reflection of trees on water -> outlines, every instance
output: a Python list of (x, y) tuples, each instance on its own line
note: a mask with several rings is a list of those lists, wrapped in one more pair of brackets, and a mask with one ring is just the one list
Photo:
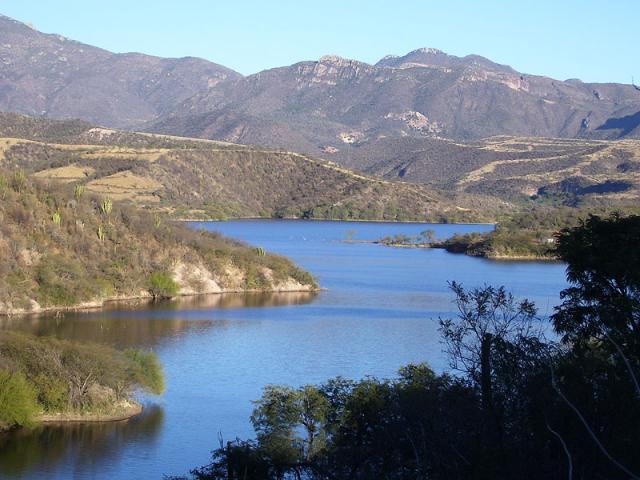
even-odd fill
[(122, 303), (110, 303), (105, 311), (81, 312), (69, 312), (36, 316), (0, 318), (0, 329), (20, 331), (41, 336), (54, 336), (62, 339), (99, 342), (124, 348), (130, 346), (154, 346), (169, 337), (192, 330), (208, 329), (227, 322), (190, 315), (190, 311), (200, 311), (210, 309), (224, 309), (283, 306), (309, 303), (317, 294), (306, 292), (293, 292), (289, 293), (264, 293), (212, 295), (192, 297), (184, 297), (168, 302), (128, 304)]
[(56, 465), (63, 462), (81, 467), (86, 464), (99, 471), (101, 464), (105, 465), (114, 462), (122, 451), (122, 447), (133, 442), (140, 445), (154, 442), (158, 435), (164, 422), (164, 412), (160, 406), (154, 405), (145, 408), (142, 414), (125, 421), (101, 423), (80, 423), (40, 426), (33, 429), (24, 429), (6, 434), (0, 435), (0, 476), (16, 476), (39, 471), (45, 472), (54, 470)]
[(208, 295), (189, 297), (181, 297), (165, 303), (155, 303), (156, 308), (169, 308), (180, 309), (191, 308), (195, 309), (216, 308), (227, 309), (231, 308), (260, 307), (267, 307), (305, 304), (309, 303), (317, 296), (316, 292), (255, 292), (251, 293), (232, 293), (213, 295)]

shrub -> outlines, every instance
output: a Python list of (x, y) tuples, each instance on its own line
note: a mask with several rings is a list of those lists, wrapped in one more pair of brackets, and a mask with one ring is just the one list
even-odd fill
[(32, 424), (38, 409), (35, 390), (28, 382), (24, 374), (17, 372), (11, 372), (7, 370), (0, 370), (0, 422), (9, 425), (27, 426)]
[(138, 349), (129, 349), (124, 352), (125, 357), (129, 360), (128, 370), (131, 376), (131, 380), (141, 387), (154, 394), (159, 395), (164, 392), (165, 386), (164, 376), (160, 362), (156, 354), (152, 352), (145, 352)]
[(172, 277), (168, 272), (155, 272), (150, 275), (148, 284), (149, 291), (154, 298), (170, 298), (174, 296), (178, 293), (180, 286)]
[(67, 407), (69, 400), (67, 383), (61, 379), (44, 374), (38, 374), (32, 380), (37, 392), (37, 401), (46, 411), (50, 412), (61, 411)]

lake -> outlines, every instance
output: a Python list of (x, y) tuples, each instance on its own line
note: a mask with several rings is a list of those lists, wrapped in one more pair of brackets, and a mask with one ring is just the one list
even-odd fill
[(344, 239), (373, 240), (396, 234), (414, 235), (431, 228), (439, 239), (458, 233), (489, 231), (491, 225), (438, 225), (278, 220), (243, 220), (239, 221), (192, 223), (193, 227), (214, 230), (289, 257), (315, 275), (324, 290), (316, 294), (234, 294), (202, 297), (154, 305), (112, 305), (105, 311), (22, 318), (0, 319), (0, 327), (62, 338), (100, 342), (122, 347), (135, 346), (155, 350), (166, 368), (167, 392), (161, 397), (142, 398), (146, 406), (144, 414), (122, 423), (35, 428), (0, 437), (0, 478), (67, 479), (162, 478), (162, 474), (186, 474), (190, 468), (208, 463), (210, 451), (217, 447), (219, 433), (225, 439), (253, 436), (248, 415), (263, 386), (272, 383), (297, 386), (339, 376), (358, 378), (368, 375), (390, 377), (406, 363), (426, 361), (438, 372), (449, 368), (439, 343), (438, 318), (454, 314), (447, 282), (455, 279), (467, 286), (504, 285), (516, 295), (536, 302), (542, 315), (550, 314), (565, 283), (564, 266), (558, 263), (498, 262), (432, 249), (391, 248), (369, 243), (344, 243)]

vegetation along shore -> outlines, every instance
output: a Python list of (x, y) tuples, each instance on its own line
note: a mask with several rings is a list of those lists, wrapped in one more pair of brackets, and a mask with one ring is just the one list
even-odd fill
[(141, 412), (143, 407), (130, 397), (137, 390), (141, 389), (153, 394), (161, 394), (164, 390), (164, 378), (162, 368), (155, 354), (135, 349), (120, 351), (105, 346), (88, 343), (78, 343), (3, 331), (0, 335), (0, 431), (32, 426), (40, 422), (49, 423), (123, 420)]
[(29, 177), (20, 170), (0, 170), (0, 314), (36, 313), (43, 311), (98, 307), (110, 300), (139, 298), (160, 299), (178, 295), (254, 291), (308, 291), (317, 289), (317, 284), (310, 274), (300, 269), (287, 259), (213, 233), (198, 231), (170, 221), (158, 214), (112, 201), (108, 196), (91, 194), (82, 185), (64, 184)]

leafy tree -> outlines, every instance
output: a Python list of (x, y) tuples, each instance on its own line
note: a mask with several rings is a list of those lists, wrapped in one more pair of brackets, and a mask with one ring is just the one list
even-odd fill
[(153, 297), (158, 299), (174, 297), (178, 292), (180, 287), (178, 283), (173, 279), (171, 275), (165, 272), (155, 272), (150, 275), (148, 283), (149, 291)]
[(591, 216), (577, 228), (563, 230), (558, 234), (556, 252), (567, 264), (567, 277), (572, 286), (561, 292), (562, 303), (552, 317), (556, 330), (563, 334), (563, 341), (583, 345), (597, 338), (608, 346), (614, 352), (640, 358), (640, 247), (640, 216), (621, 217), (613, 214), (609, 219)]
[(29, 384), (24, 374), (17, 372), (12, 372), (4, 369), (0, 369), (0, 427), (17, 425), (20, 426), (27, 426), (33, 423), (35, 414), (38, 412), (38, 408), (35, 389)]

